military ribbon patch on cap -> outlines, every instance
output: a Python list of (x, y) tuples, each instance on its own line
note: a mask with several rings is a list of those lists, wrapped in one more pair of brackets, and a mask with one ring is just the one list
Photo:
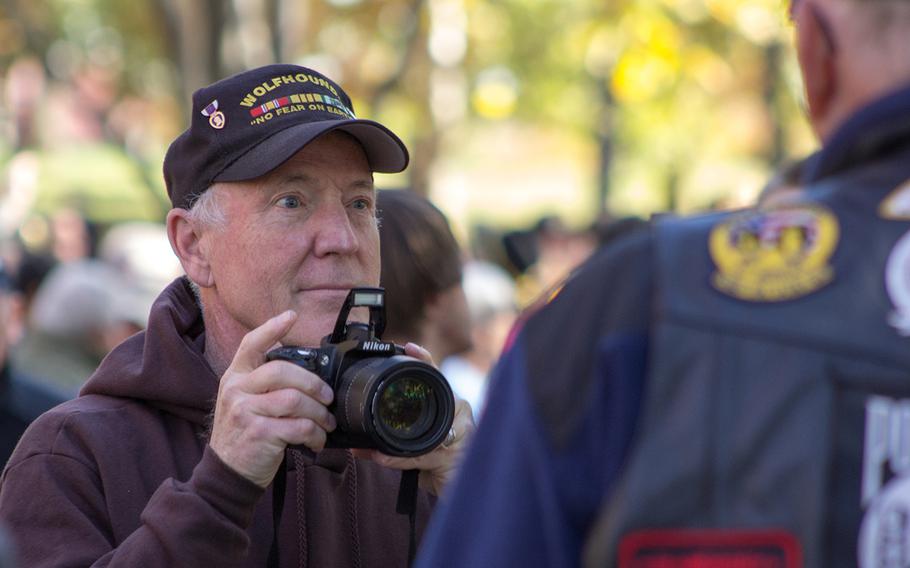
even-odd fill
[(712, 277), (712, 285), (721, 292), (738, 299), (759, 302), (773, 302), (795, 299), (816, 291), (832, 281), (834, 274), (829, 262), (839, 240), (839, 227), (836, 217), (822, 206), (799, 206), (765, 211), (754, 211), (732, 217), (713, 228), (709, 238), (709, 253), (717, 268)]
[(222, 129), (225, 125), (225, 116), (219, 109), (219, 103), (217, 99), (213, 101), (201, 111), (202, 115), (209, 118), (209, 124), (216, 129)]

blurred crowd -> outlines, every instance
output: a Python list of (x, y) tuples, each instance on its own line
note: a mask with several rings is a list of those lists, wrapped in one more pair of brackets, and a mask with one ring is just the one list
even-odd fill
[(9, 308), (2, 332), (9, 347), (7, 360), (15, 371), (56, 389), (67, 396), (74, 396), (105, 355), (124, 339), (144, 328), (150, 304), (162, 287), (180, 274), (179, 265), (170, 250), (163, 225), (141, 222), (125, 223), (110, 227), (103, 232), (76, 210), (67, 208), (60, 210), (46, 221), (46, 238), (29, 242), (18, 233), (4, 244), (2, 259), (9, 285), (4, 292)]
[[(532, 269), (543, 263), (560, 263), (564, 275), (590, 254), (592, 240), (587, 231), (571, 232), (552, 218), (521, 235), (522, 257), (513, 251), (512, 261), (508, 252), (514, 248), (518, 233), (501, 234), (491, 239), (491, 229), (482, 230), (487, 239), (465, 251), (459, 246), (443, 213), (427, 200), (411, 192), (400, 190), (386, 190), (379, 193), (380, 234), (382, 255), (381, 285), (386, 289), (388, 324), (385, 338), (402, 344), (411, 341), (421, 344), (433, 354), (456, 394), (469, 402), (476, 416), (483, 410), (487, 378), (501, 351), (522, 305), (521, 288), (543, 290), (552, 286), (552, 281), (540, 277), (550, 271), (536, 272)], [(553, 235), (536, 227), (552, 227), (559, 224), (559, 244), (553, 245)]]

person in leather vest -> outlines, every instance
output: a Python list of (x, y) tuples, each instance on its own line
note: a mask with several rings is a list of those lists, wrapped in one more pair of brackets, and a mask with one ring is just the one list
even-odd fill
[(910, 555), (910, 61), (910, 3), (902, 1), (794, 0), (791, 11), (810, 120), (822, 147), (801, 166), (798, 190), (782, 202), (744, 211), (655, 221), (652, 226), (608, 246), (569, 281), (558, 296), (527, 321), (495, 375), (485, 417), (455, 485), (429, 527), (417, 566), (569, 566), (674, 567), (678, 566), (863, 567), (905, 566)]

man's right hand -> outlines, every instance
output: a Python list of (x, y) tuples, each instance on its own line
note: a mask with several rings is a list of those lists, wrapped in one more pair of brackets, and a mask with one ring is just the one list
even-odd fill
[(326, 407), (333, 399), (332, 389), (317, 375), (289, 362), (277, 361), (266, 362), (266, 354), (290, 329), (297, 317), (293, 311), (288, 311), (269, 320), (246, 335), (240, 345), (231, 364), (222, 377), (216, 402), (210, 445), (222, 461), (242, 476), (262, 487), (269, 486), (282, 461), (286, 446), (302, 444), (316, 451), (323, 449), (327, 434), (336, 428), (335, 420)]

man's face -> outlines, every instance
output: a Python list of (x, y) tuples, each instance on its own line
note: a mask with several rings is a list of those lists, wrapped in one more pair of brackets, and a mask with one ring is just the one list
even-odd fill
[(226, 218), (225, 226), (205, 231), (202, 242), (211, 266), (213, 286), (203, 291), (208, 323), (225, 333), (246, 333), (287, 309), (294, 309), (300, 316), (284, 343), (314, 346), (331, 331), (347, 292), (352, 286), (378, 286), (380, 272), (379, 241), (375, 215), (375, 192), (370, 168), (364, 152), (356, 141), (344, 134), (330, 133), (312, 142), (281, 166), (261, 178), (246, 182), (220, 183), (215, 188), (218, 203)]

